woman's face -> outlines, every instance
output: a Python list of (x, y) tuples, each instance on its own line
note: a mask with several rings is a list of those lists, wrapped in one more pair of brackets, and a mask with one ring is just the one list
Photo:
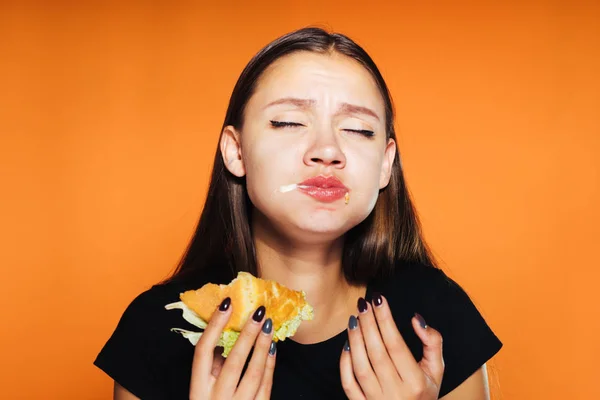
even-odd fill
[[(395, 141), (386, 139), (384, 102), (374, 80), (366, 69), (350, 58), (337, 53), (323, 54), (308, 52), (296, 52), (277, 60), (263, 73), (245, 111), (243, 129), (237, 132), (233, 127), (225, 128), (221, 146), (226, 165), (235, 176), (246, 176), (248, 194), (256, 210), (253, 223), (267, 223), (278, 232), (288, 237), (310, 242), (338, 238), (365, 219), (373, 209), (380, 189), (388, 184), (395, 151)], [(292, 190), (294, 184), (301, 186)]]

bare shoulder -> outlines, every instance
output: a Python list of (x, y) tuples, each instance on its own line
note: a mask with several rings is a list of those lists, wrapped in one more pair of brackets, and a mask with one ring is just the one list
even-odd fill
[(113, 398), (115, 400), (139, 400), (139, 398), (134, 395), (115, 381), (114, 383)]
[(485, 364), (457, 387), (449, 393), (441, 398), (441, 400), (489, 400), (490, 398), (488, 380), (486, 364)]

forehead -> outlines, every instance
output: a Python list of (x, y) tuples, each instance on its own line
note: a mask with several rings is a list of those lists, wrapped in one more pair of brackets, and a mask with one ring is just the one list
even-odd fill
[(340, 102), (347, 102), (375, 109), (383, 118), (384, 114), (384, 101), (374, 79), (368, 70), (355, 60), (344, 55), (334, 52), (324, 54), (306, 51), (300, 51), (282, 57), (269, 66), (263, 73), (258, 81), (251, 103), (265, 103), (284, 97), (295, 97), (315, 100), (317, 104), (324, 102), (333, 103)]

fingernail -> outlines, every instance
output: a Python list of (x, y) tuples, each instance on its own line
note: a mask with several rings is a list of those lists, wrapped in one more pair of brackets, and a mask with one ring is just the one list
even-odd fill
[(346, 340), (346, 341), (343, 348), (344, 351), (350, 351), (350, 346), (348, 340)]
[(264, 306), (260, 306), (255, 312), (252, 317), (255, 322), (261, 322), (265, 315), (266, 310)]
[(356, 317), (352, 315), (349, 319), (349, 323), (348, 325), (350, 330), (356, 329), (358, 325), (358, 321)]
[(374, 294), (373, 292), (372, 298), (373, 304), (377, 307), (381, 306), (382, 304), (382, 297), (380, 293), (376, 292)]
[(219, 307), (219, 311), (223, 312), (227, 311), (230, 306), (231, 302), (231, 301), (230, 297), (226, 297), (222, 302)]
[(272, 341), (269, 349), (269, 353), (270, 355), (274, 355), (275, 354), (277, 349), (276, 348), (276, 343), (273, 341)]
[(265, 322), (262, 327), (262, 332), (266, 334), (270, 334), (272, 330), (272, 319), (270, 318), (268, 318)]
[(363, 313), (367, 311), (368, 308), (366, 300), (364, 298), (360, 297), (358, 300), (357, 306), (359, 313)]
[(422, 316), (418, 313), (415, 313), (415, 317), (416, 317), (421, 327), (421, 328), (426, 329), (428, 326), (426, 322)]

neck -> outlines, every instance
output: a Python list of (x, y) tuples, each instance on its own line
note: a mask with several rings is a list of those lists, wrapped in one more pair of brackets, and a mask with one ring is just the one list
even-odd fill
[(356, 313), (356, 302), (359, 296), (364, 296), (366, 288), (362, 286), (352, 286), (346, 281), (342, 268), (343, 237), (325, 243), (301, 243), (285, 239), (283, 235), (265, 228), (263, 224), (254, 224), (253, 230), (259, 277), (263, 279), (274, 280), (293, 290), (301, 290), (305, 292), (308, 303), (314, 308), (314, 320), (302, 322), (293, 340), (302, 343), (309, 343), (321, 341), (333, 336), (343, 330), (351, 313)]

